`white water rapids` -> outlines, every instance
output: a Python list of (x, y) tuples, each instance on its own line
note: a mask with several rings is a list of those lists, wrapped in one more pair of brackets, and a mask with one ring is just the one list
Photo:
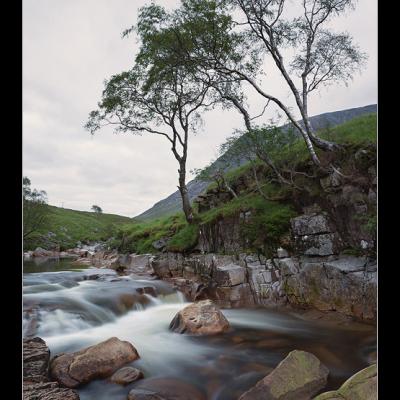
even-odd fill
[[(52, 356), (61, 352), (72, 352), (100, 342), (114, 336), (132, 343), (140, 353), (140, 359), (131, 364), (143, 371), (145, 378), (162, 377), (173, 377), (187, 381), (201, 389), (208, 400), (233, 400), (264, 376), (266, 371), (274, 367), (293, 349), (301, 349), (313, 352), (327, 365), (331, 372), (330, 384), (333, 388), (356, 371), (367, 365), (367, 353), (374, 350), (373, 332), (367, 329), (351, 328), (332, 329), (317, 323), (305, 321), (291, 314), (259, 309), (222, 310), (233, 328), (227, 334), (214, 337), (195, 337), (173, 333), (167, 329), (175, 314), (186, 305), (182, 294), (176, 291), (167, 283), (157, 280), (145, 280), (130, 276), (118, 277), (114, 271), (91, 268), (84, 270), (72, 270), (68, 262), (39, 267), (26, 263), (24, 279), (24, 336), (41, 336), (50, 348)], [(105, 381), (94, 381), (78, 390), (82, 400), (125, 400), (128, 392), (135, 384), (124, 387)]]

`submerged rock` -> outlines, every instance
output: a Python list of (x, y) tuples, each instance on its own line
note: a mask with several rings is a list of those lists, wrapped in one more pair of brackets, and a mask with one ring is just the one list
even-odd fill
[(131, 367), (123, 367), (115, 372), (111, 377), (110, 380), (114, 383), (120, 384), (122, 385), (126, 385), (133, 382), (143, 378), (143, 372), (138, 369)]
[(249, 390), (242, 395), (238, 400), (309, 400), (326, 385), (329, 372), (327, 368), (312, 354), (304, 351), (294, 350), (268, 375), (257, 383), (254, 387)]
[(360, 371), (347, 380), (338, 390), (324, 393), (314, 398), (314, 400), (377, 400), (377, 366), (374, 364)]
[(119, 368), (126, 364), (139, 358), (139, 354), (132, 344), (126, 341), (122, 341), (115, 337), (114, 337), (95, 345), (70, 354), (61, 353), (53, 359), (50, 366), (50, 370), (52, 377), (66, 387), (73, 388), (97, 378), (105, 378), (113, 374)]
[(174, 378), (150, 378), (152, 379), (147, 379), (140, 382), (128, 393), (128, 400), (202, 400), (206, 400), (206, 398), (202, 392), (194, 386), (182, 380)]
[(209, 300), (203, 300), (186, 307), (177, 313), (171, 322), (169, 328), (173, 331), (179, 333), (187, 333), (197, 335), (211, 335), (226, 332), (229, 328), (229, 323), (223, 314), (213, 302)]

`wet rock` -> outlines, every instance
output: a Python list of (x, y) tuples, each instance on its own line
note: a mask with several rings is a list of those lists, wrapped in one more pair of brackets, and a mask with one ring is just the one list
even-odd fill
[(245, 282), (245, 269), (241, 266), (230, 263), (231, 264), (216, 267), (215, 274), (214, 278), (219, 286), (233, 286), (241, 284)]
[(137, 389), (135, 388), (130, 391), (127, 398), (129, 400), (169, 400), (164, 397), (162, 397), (155, 392), (150, 390), (142, 389)]
[(210, 291), (211, 297), (219, 307), (226, 308), (230, 308), (245, 307), (254, 305), (254, 297), (249, 284), (248, 283), (244, 283), (239, 285), (228, 287), (220, 286), (215, 288), (214, 290)]
[(155, 288), (153, 287), (145, 287), (141, 288), (137, 288), (136, 291), (140, 294), (148, 294), (154, 297), (157, 297), (157, 292)]
[(40, 337), (36, 337), (31, 339), (23, 339), (23, 372), (24, 380), (28, 380), (30, 382), (39, 382), (48, 381), (48, 365), (50, 356), (50, 352), (45, 342)]
[(328, 221), (325, 215), (320, 214), (318, 215), (302, 215), (291, 220), (291, 224), (293, 233), (296, 236), (312, 235), (333, 232), (329, 225)]
[(50, 352), (45, 342), (40, 337), (36, 337), (31, 339), (24, 339), (23, 344), (23, 400), (79, 400), (79, 395), (74, 391), (70, 389), (60, 388), (58, 382), (49, 382), (48, 373)]
[(143, 378), (143, 372), (138, 369), (131, 367), (123, 367), (115, 372), (111, 377), (110, 380), (114, 383), (120, 384), (122, 385), (126, 385), (133, 382)]
[(314, 400), (377, 400), (377, 370), (376, 363), (360, 371), (347, 380), (338, 390), (328, 392), (321, 394), (314, 398)]
[(128, 394), (128, 400), (202, 400), (206, 400), (205, 395), (198, 389), (194, 386), (182, 380), (174, 378), (151, 378), (139, 382)]
[(254, 387), (249, 390), (242, 395), (238, 400), (308, 400), (326, 385), (329, 372), (327, 368), (312, 354), (304, 351), (294, 350), (268, 375), (257, 383)]
[[(371, 272), (367, 274), (363, 272), (344, 273), (341, 269), (330, 264), (318, 263), (309, 263), (303, 267), (299, 274), (294, 275), (287, 278), (284, 284), (285, 293), (290, 304), (313, 307), (322, 311), (338, 311), (346, 315), (366, 320), (376, 320), (376, 314), (377, 297), (376, 288), (376, 273)], [(353, 268), (346, 266), (346, 268), (351, 270)], [(339, 264), (343, 267), (344, 264)]]
[(132, 344), (126, 341), (122, 341), (115, 337), (113, 337), (105, 341), (73, 353), (68, 354), (62, 353), (52, 359), (50, 367), (50, 371), (53, 378), (65, 387), (73, 388), (97, 378), (105, 378), (109, 376), (119, 368), (126, 364), (139, 358), (137, 351)]
[(216, 305), (211, 300), (203, 300), (185, 307), (185, 308), (177, 313), (170, 324), (170, 329), (175, 332), (180, 333), (187, 333), (197, 335), (211, 335), (226, 332), (229, 328), (229, 323), (228, 321)]
[(75, 390), (64, 388), (60, 388), (58, 382), (46, 382), (30, 384), (25, 384), (24, 381), (23, 390), (23, 400), (79, 400), (80, 398), (78, 394)]

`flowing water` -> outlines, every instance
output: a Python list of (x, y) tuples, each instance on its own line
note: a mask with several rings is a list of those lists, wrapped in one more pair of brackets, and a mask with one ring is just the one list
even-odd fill
[[(119, 276), (112, 270), (91, 268), (83, 269), (74, 269), (68, 260), (47, 260), (39, 264), (24, 262), (24, 336), (40, 336), (47, 342), (52, 356), (61, 352), (71, 352), (100, 342), (114, 336), (132, 343), (138, 351), (141, 358), (131, 364), (143, 371), (145, 378), (178, 379), (189, 383), (202, 391), (208, 400), (234, 400), (272, 370), (293, 349), (311, 351), (331, 370), (327, 389), (335, 389), (354, 373), (368, 365), (368, 355), (376, 350), (375, 328), (367, 325), (355, 324), (339, 326), (316, 321), (308, 321), (294, 313), (257, 309), (222, 310), (232, 326), (227, 334), (210, 337), (197, 337), (177, 334), (169, 331), (168, 326), (175, 314), (186, 305), (183, 295), (175, 290), (166, 282), (132, 276)], [(81, 400), (125, 400), (129, 391), (143, 380), (123, 387), (105, 380), (91, 382), (78, 390)]]

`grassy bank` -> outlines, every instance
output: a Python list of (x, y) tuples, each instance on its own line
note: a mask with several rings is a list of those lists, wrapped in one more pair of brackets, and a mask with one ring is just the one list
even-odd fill
[(27, 250), (33, 249), (39, 246), (48, 248), (58, 244), (63, 249), (74, 247), (78, 241), (82, 242), (89, 241), (107, 240), (114, 235), (122, 224), (130, 223), (132, 219), (127, 217), (111, 214), (97, 214), (93, 212), (89, 212), (60, 208), (53, 206), (48, 206), (48, 213), (45, 225), (35, 234), (27, 238), (24, 242), (24, 249)]

